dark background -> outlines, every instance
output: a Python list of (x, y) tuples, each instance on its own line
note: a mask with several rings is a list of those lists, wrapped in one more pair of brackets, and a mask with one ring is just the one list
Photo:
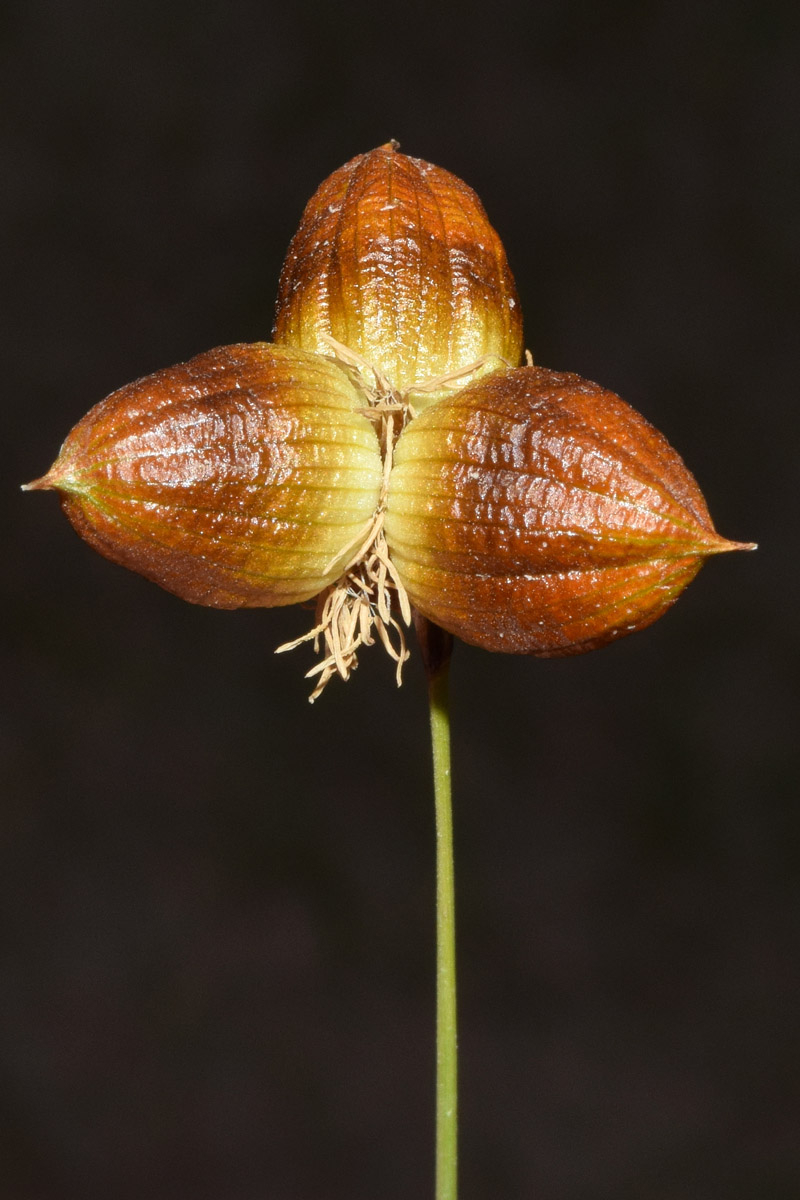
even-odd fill
[(519, 660), (458, 646), (453, 668), (460, 999), (463, 1200), (794, 1200), (800, 1195), (797, 523), (798, 12), (795, 5), (707, 2), (345, 5), (7, 0), (0, 15), (0, 141), (4, 406), (0, 884), (0, 1194), (1, 1199), (401, 1200), (433, 1193), (433, 825), (423, 676), (416, 658), (399, 693), (387, 659), (373, 651), (347, 686), (334, 683), (313, 710), (306, 705), (308, 652), (273, 658), (272, 648), (308, 627), (302, 609), (224, 613), (191, 607), (97, 557), (74, 536), (51, 495), (21, 495), (18, 484), (46, 470), (72, 423), (112, 388), (213, 346), (268, 336), (281, 259), (308, 196), (331, 169), (387, 139), (464, 177), (478, 191), (509, 252), (537, 362), (582, 373), (616, 390), (665, 432), (698, 477), (722, 533), (761, 542), (760, 552), (712, 561), (665, 620), (609, 650), (568, 661)]

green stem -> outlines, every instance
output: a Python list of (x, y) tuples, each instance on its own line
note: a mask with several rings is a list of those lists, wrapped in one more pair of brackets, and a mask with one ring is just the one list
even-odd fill
[(454, 884), (451, 791), (449, 702), (449, 656), (429, 678), (429, 693), (436, 819), (437, 909), (437, 1039), (436, 1126), (436, 1200), (457, 1200), (457, 1045)]

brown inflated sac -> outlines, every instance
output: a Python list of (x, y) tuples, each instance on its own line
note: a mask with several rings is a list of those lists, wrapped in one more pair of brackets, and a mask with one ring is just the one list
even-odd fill
[(717, 536), (698, 486), (678, 455), (645, 419), (612, 393), (577, 376), (531, 367), (494, 374), (427, 410), (405, 429), (396, 448), (384, 526), (390, 553), (412, 603), (428, 618), (466, 641), (487, 649), (550, 656), (585, 652), (647, 625), (665, 612), (711, 554), (743, 547)]
[(372, 424), (358, 411), (364, 400), (338, 365), (300, 351), (259, 343), (222, 347), (123, 387), (93, 408), (71, 431), (53, 468), (30, 487), (58, 489), (65, 512), (79, 533), (98, 551), (189, 601), (221, 608), (282, 605), (312, 598), (339, 577), (355, 541), (370, 527), (381, 489), (382, 469), (379, 444)]
[[(442, 377), (464, 372), (463, 383), (485, 370), (518, 365), (522, 354), (521, 310), (503, 247), (474, 191), (454, 175), (438, 167), (404, 155), (391, 143), (350, 161), (325, 180), (309, 202), (286, 257), (281, 276), (274, 334), (274, 341), (329, 355), (330, 336), (379, 370), (396, 392), (404, 393)], [(418, 410), (446, 392), (435, 389), (413, 397)]]

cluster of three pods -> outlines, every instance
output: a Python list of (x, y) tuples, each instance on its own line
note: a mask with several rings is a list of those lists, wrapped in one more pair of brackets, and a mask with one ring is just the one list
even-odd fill
[(318, 622), (312, 633), (326, 645), (319, 682), (353, 669), (356, 650), (377, 632), (400, 666), (406, 655), (400, 624), (412, 609), (468, 642), (493, 650), (544, 655), (571, 654), (594, 648), (651, 623), (671, 605), (710, 554), (741, 547), (716, 534), (701, 492), (679, 456), (647, 421), (611, 392), (575, 376), (524, 364), (520, 305), (501, 243), (473, 190), (446, 171), (405, 156), (392, 143), (351, 161), (327, 179), (308, 204), (283, 266), (273, 342), (222, 347), (123, 387), (100, 403), (71, 431), (51, 471), (31, 487), (57, 488), (74, 527), (99, 551), (190, 601), (224, 608), (283, 605), (318, 597)]

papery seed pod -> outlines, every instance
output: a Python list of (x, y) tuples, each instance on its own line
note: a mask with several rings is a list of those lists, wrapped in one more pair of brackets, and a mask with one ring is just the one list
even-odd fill
[(665, 612), (711, 554), (744, 547), (717, 536), (698, 486), (675, 451), (643, 417), (615, 395), (577, 376), (531, 367), (494, 374), (427, 410), (406, 428), (397, 443), (384, 526), (390, 554), (412, 602), (423, 615), (468, 642), (492, 650), (552, 656), (587, 651), (649, 624)]
[(79, 533), (99, 552), (189, 601), (221, 608), (283, 605), (312, 598), (338, 577), (357, 539), (369, 528), (379, 497), (382, 478), (380, 447), (373, 426), (358, 411), (364, 400), (338, 365), (294, 349), (259, 343), (221, 347), (125, 386), (98, 404), (74, 427), (49, 473), (28, 487), (59, 489), (65, 512)]
[[(495, 359), (486, 366), (518, 365), (522, 354), (521, 310), (503, 247), (474, 191), (448, 171), (399, 153), (392, 142), (351, 160), (324, 181), (307, 205), (282, 269), (274, 333), (275, 341), (324, 354), (331, 352), (325, 336), (331, 336), (381, 371), (395, 390), (402, 392), (441, 376), (460, 372), (487, 356)], [(418, 410), (445, 393), (441, 390), (412, 397)]]

